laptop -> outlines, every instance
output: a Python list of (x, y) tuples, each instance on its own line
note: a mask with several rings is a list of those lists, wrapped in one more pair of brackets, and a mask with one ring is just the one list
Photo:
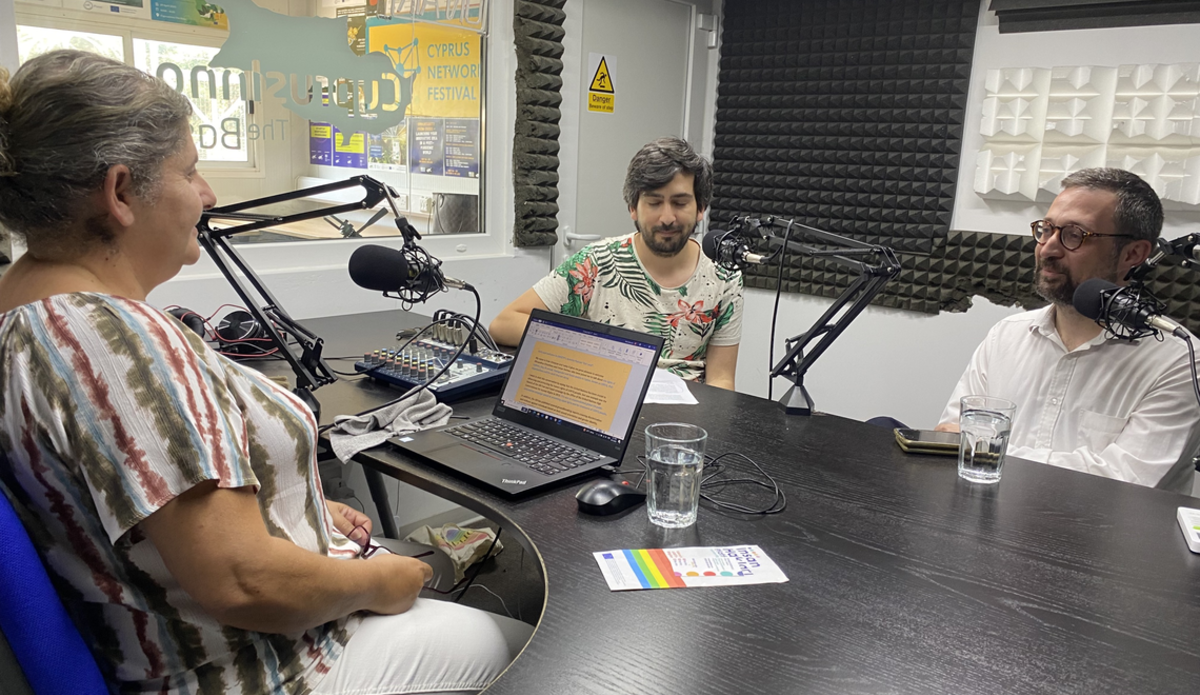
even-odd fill
[(388, 439), (394, 446), (509, 496), (525, 495), (622, 460), (663, 346), (662, 337), (534, 309), (491, 416)]

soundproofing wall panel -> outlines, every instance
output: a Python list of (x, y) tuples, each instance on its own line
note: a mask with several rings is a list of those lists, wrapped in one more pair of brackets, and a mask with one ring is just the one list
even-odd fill
[[(898, 252), (903, 269), (875, 303), (926, 312), (965, 310), (975, 292), (1005, 303), (1038, 301), (1017, 281), (1033, 239), (994, 234), (950, 233), (979, 5), (976, 0), (749, 0), (725, 5), (714, 145), (714, 195), (710, 225), (718, 229), (738, 215), (773, 215), (860, 240), (887, 245)], [(788, 290), (835, 298), (857, 273), (834, 262), (788, 254), (782, 284)], [(746, 285), (774, 289), (777, 268), (762, 265), (746, 272)]]
[(1200, 11), (1195, 0), (990, 0), (989, 9), (997, 14), (1000, 34), (1010, 33), (1104, 28), (1200, 22)]
[(514, 34), (518, 64), (515, 77), (517, 110), (513, 148), (513, 178), (515, 205), (514, 244), (520, 247), (554, 245), (557, 241), (559, 143), (561, 106), (564, 7), (566, 0), (514, 0)]
[(1063, 66), (1052, 68), (1007, 68), (988, 71), (980, 123), (974, 125), (984, 140), (976, 161), (974, 189), (982, 198), (1049, 202), (1060, 192), (1062, 178), (1083, 168), (1108, 166), (1128, 170), (1140, 176), (1156, 190), (1167, 210), (1196, 210), (1200, 203), (1200, 63), (1180, 64), (1125, 64), (1117, 66)]

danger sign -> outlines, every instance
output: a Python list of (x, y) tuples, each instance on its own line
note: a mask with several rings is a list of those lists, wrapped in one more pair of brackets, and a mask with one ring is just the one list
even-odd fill
[(589, 53), (589, 72), (592, 76), (588, 89), (588, 110), (593, 112), (608, 113), (615, 113), (615, 88), (612, 76), (612, 67), (615, 61), (614, 57), (606, 54)]

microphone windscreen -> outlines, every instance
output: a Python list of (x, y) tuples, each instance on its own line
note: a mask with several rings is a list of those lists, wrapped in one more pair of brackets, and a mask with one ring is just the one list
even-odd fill
[(713, 260), (717, 260), (719, 243), (721, 239), (727, 232), (723, 230), (711, 230), (703, 236), (701, 245), (704, 255)]
[(407, 264), (401, 251), (388, 247), (377, 245), (365, 245), (355, 249), (350, 258), (348, 268), (352, 280), (362, 288), (383, 292), (396, 291), (402, 288), (407, 277)]
[(1072, 302), (1075, 310), (1085, 317), (1095, 320), (1101, 316), (1104, 304), (1103, 293), (1118, 289), (1117, 285), (1101, 278), (1092, 278), (1085, 281), (1078, 286), (1073, 296)]

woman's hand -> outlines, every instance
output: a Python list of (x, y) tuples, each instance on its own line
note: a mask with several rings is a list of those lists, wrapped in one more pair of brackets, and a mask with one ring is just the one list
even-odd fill
[(418, 559), (385, 553), (379, 553), (366, 561), (365, 565), (379, 570), (379, 587), (374, 600), (365, 608), (373, 612), (383, 614), (393, 614), (402, 613), (410, 609), (418, 596), (421, 589), (432, 579), (433, 573), (432, 567)]
[(365, 546), (370, 537), (372, 522), (368, 516), (350, 506), (331, 500), (325, 500), (332, 517), (335, 528), (344, 535), (360, 545)]

